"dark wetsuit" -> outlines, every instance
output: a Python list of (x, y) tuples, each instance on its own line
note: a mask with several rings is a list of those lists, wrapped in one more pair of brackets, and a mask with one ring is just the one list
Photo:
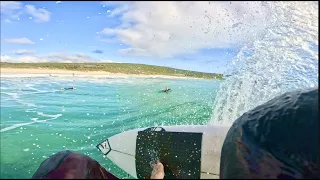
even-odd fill
[(70, 87), (72, 88), (62, 88), (65, 90), (73, 90), (75, 88)]
[(319, 138), (318, 101), (318, 88), (312, 90), (298, 91), (286, 93), (271, 100), (245, 113), (234, 122), (227, 134), (221, 151), (220, 170), (220, 179), (279, 179), (308, 179), (310, 178), (319, 179), (320, 177), (318, 142)]
[(163, 90), (163, 92), (168, 92), (172, 89), (167, 89), (169, 90)]
[(89, 156), (76, 153), (69, 151), (62, 151), (50, 157), (44, 161), (42, 163), (38, 169), (31, 178), (34, 179), (119, 179), (107, 171), (96, 161), (89, 157)]

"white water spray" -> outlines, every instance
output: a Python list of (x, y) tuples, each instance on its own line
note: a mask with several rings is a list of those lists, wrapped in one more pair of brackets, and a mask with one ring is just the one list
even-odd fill
[(247, 111), (285, 92), (294, 90), (314, 87), (318, 87), (318, 2), (264, 2), (263, 5), (268, 11), (268, 24), (263, 34), (260, 34), (254, 41), (242, 48), (233, 61), (233, 65), (228, 72), (232, 75), (222, 82), (215, 100), (212, 118), (209, 124), (230, 124)]

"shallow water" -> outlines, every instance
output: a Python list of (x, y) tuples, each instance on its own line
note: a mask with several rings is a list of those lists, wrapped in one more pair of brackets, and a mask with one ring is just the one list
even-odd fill
[[(142, 78), (93, 78), (89, 79), (83, 78), (1, 78), (1, 85), (1, 173), (1, 178), (30, 178), (44, 159), (57, 152), (67, 149), (86, 154), (95, 159), (117, 176), (124, 178), (129, 177), (126, 173), (115, 166), (101, 154), (95, 146), (103, 140), (115, 134), (131, 129), (156, 125), (176, 125), (207, 124), (211, 116), (216, 92), (220, 82), (208, 80), (193, 80)], [(60, 87), (68, 87), (73, 85), (77, 90), (60, 91)], [(160, 91), (166, 87), (173, 89), (169, 94)]]

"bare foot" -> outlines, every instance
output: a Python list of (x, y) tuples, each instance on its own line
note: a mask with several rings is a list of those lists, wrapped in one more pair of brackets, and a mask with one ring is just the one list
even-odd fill
[(151, 178), (149, 179), (163, 179), (164, 177), (164, 167), (162, 163), (161, 162), (157, 162), (152, 165), (153, 166), (153, 170), (151, 174)]

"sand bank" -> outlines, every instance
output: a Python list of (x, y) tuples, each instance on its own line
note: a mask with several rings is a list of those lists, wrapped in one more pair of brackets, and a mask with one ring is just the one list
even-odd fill
[(74, 71), (70, 70), (52, 69), (45, 69), (41, 68), (37, 69), (21, 68), (1, 68), (1, 77), (54, 77), (91, 77), (104, 78), (102, 77), (111, 78), (124, 78), (131, 77), (152, 78), (167, 78), (171, 79), (175, 78), (182, 79), (198, 79), (200, 78), (184, 77), (175, 76), (161, 75), (147, 75), (139, 74), (141, 75), (133, 74), (113, 73), (102, 71)]

